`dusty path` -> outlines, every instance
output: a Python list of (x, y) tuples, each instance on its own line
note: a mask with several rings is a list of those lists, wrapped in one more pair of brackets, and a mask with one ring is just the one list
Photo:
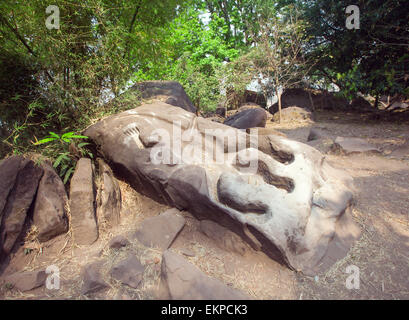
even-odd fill
[[(188, 249), (192, 256), (186, 257), (208, 275), (219, 279), (231, 286), (242, 290), (257, 299), (409, 299), (409, 160), (390, 158), (392, 151), (409, 140), (409, 124), (361, 122), (361, 116), (356, 114), (323, 113), (318, 115), (314, 124), (268, 124), (268, 126), (285, 133), (290, 138), (305, 142), (311, 127), (317, 127), (328, 133), (329, 137), (343, 136), (362, 137), (382, 149), (382, 155), (327, 156), (333, 166), (345, 169), (354, 177), (356, 188), (356, 204), (353, 212), (354, 218), (363, 230), (361, 239), (356, 243), (347, 256), (336, 264), (324, 275), (313, 278), (298, 274), (247, 247), (244, 255), (226, 250), (217, 243), (199, 231), (199, 222), (188, 213), (183, 213), (187, 222), (181, 233), (172, 245), (172, 249), (182, 253)], [(106, 244), (113, 236), (133, 232), (142, 220), (164, 211), (166, 207), (138, 194), (125, 183), (121, 183), (124, 209), (121, 225), (115, 229), (102, 231), (98, 242), (89, 247), (79, 248), (72, 245), (69, 236), (62, 236), (42, 246), (31, 239), (18, 251), (5, 273), (23, 269), (30, 270), (55, 264), (61, 269), (61, 290), (52, 292), (44, 288), (37, 289), (29, 293), (22, 294), (4, 286), (0, 290), (0, 298), (13, 299), (89, 299), (80, 293), (82, 284), (81, 271), (82, 267), (92, 261), (104, 259), (105, 275), (114, 262), (130, 253), (136, 254), (147, 268), (141, 288), (134, 290), (120, 285), (107, 278), (110, 289), (90, 298), (107, 299), (155, 299), (159, 282), (161, 253), (154, 249), (148, 249), (135, 242), (128, 248), (114, 252), (106, 248)], [(360, 271), (360, 290), (347, 290), (345, 283), (348, 276), (345, 269), (350, 265), (356, 265)], [(26, 247), (33, 249), (27, 254)]]

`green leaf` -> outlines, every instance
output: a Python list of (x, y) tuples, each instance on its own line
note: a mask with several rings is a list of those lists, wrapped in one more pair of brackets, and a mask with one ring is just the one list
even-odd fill
[(37, 141), (39, 142), (34, 143), (34, 145), (38, 145), (46, 143), (53, 141), (57, 140), (55, 139), (57, 138), (46, 138), (44, 139)]
[(65, 185), (68, 181), (70, 177), (74, 170), (74, 169), (72, 166), (65, 174), (63, 182), (64, 184)]

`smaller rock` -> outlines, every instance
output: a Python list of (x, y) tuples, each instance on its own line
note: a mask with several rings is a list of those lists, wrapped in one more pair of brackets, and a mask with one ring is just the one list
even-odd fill
[[(305, 109), (299, 107), (293, 106), (282, 109), (281, 114), (282, 119), (280, 119), (284, 122), (292, 122), (296, 121), (301, 122), (311, 122), (313, 121), (313, 117), (311, 112)], [(280, 114), (281, 113), (277, 112), (273, 115), (273, 121), (278, 122), (280, 118)]]
[(260, 127), (265, 127), (267, 119), (266, 111), (260, 108), (256, 109), (249, 109), (235, 114), (227, 118), (224, 122), (224, 124), (238, 129), (246, 129)]
[(379, 149), (371, 145), (364, 140), (359, 138), (337, 137), (333, 145), (332, 150), (335, 153), (347, 155), (359, 153), (380, 153)]
[(136, 233), (135, 232), (135, 236), (140, 242), (146, 246), (151, 247), (157, 247), (163, 250), (168, 249), (176, 237), (183, 228), (185, 223), (185, 219), (181, 216), (177, 215), (180, 211), (174, 208), (168, 210), (164, 212), (158, 216), (146, 219), (142, 222), (140, 227)]
[(108, 285), (103, 279), (100, 271), (102, 267), (103, 263), (102, 261), (98, 261), (88, 265), (84, 267), (83, 272), (83, 281), (82, 294), (85, 295), (97, 292), (104, 289), (108, 287)]
[(244, 255), (246, 251), (246, 247), (239, 237), (232, 232), (220, 225), (212, 221), (208, 220), (201, 220), (200, 223), (200, 231), (210, 238), (215, 240), (216, 244), (223, 249), (235, 252), (241, 255)]
[(130, 256), (113, 267), (111, 271), (111, 275), (113, 278), (130, 287), (136, 289), (142, 280), (143, 277), (144, 267), (135, 256)]
[(115, 237), (109, 242), (109, 248), (114, 249), (120, 249), (120, 248), (128, 246), (130, 243), (124, 236), (120, 235), (119, 235)]
[(15, 273), (5, 278), (6, 284), (11, 284), (15, 288), (23, 292), (29, 291), (39, 287), (43, 286), (45, 282), (47, 276), (44, 270), (28, 272), (21, 272)]
[(320, 139), (314, 140), (307, 142), (307, 144), (321, 152), (322, 154), (326, 154), (330, 153), (333, 147), (334, 142), (332, 139), (328, 138), (324, 138)]
[(35, 202), (33, 217), (33, 222), (39, 232), (38, 239), (40, 242), (44, 242), (68, 231), (68, 220), (66, 210), (68, 206), (68, 199), (63, 182), (53, 168), (49, 164), (45, 163), (41, 166), (44, 170), (44, 174), (40, 181)]
[(120, 221), (121, 203), (121, 193), (120, 188), (118, 182), (114, 176), (111, 169), (102, 159), (98, 159), (98, 163), (100, 178), (98, 189), (97, 204), (97, 216), (99, 221), (102, 220), (110, 226), (114, 226), (118, 225)]
[(70, 206), (71, 218), (74, 240), (77, 245), (92, 245), (98, 238), (98, 229), (95, 212), (95, 200), (92, 163), (90, 159), (82, 158), (77, 163), (75, 171), (71, 180), (70, 191)]
[(316, 128), (312, 128), (310, 131), (309, 135), (307, 139), (308, 142), (311, 141), (322, 139), (326, 138), (326, 135), (320, 130)]
[(366, 111), (373, 110), (373, 109), (370, 103), (364, 98), (359, 96), (351, 101), (350, 108), (359, 111)]
[(226, 109), (227, 108), (223, 107), (220, 106), (216, 108), (215, 113), (217, 115), (221, 117), (226, 117)]
[(183, 248), (179, 250), (180, 252), (181, 253), (186, 256), (189, 257), (194, 257), (195, 255), (195, 254), (192, 250), (185, 248)]
[(206, 275), (199, 269), (181, 256), (171, 251), (168, 250), (164, 252), (162, 260), (161, 277), (161, 299), (182, 300), (243, 300), (250, 299), (250, 297), (239, 291), (229, 287), (220, 281), (216, 279), (211, 278)]

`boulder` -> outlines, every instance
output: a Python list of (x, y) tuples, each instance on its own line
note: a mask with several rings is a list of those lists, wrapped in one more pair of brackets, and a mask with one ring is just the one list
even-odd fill
[(135, 238), (139, 241), (146, 246), (151, 247), (157, 247), (163, 250), (168, 249), (174, 240), (185, 225), (185, 220), (182, 216), (178, 215), (179, 210), (175, 209), (170, 209), (157, 216), (146, 219), (143, 221), (135, 234)]
[(40, 181), (34, 206), (33, 223), (37, 228), (38, 232), (38, 239), (40, 242), (44, 242), (68, 231), (68, 220), (67, 216), (68, 200), (64, 185), (59, 176), (49, 164), (45, 163), (42, 166), (44, 174)]
[[(313, 121), (313, 117), (311, 112), (307, 110), (294, 106), (290, 107), (288, 107), (284, 109), (282, 109), (281, 114), (281, 120), (284, 122), (311, 122)], [(279, 112), (276, 112), (273, 116), (273, 121), (277, 122), (280, 120), (280, 116)]]
[(266, 112), (260, 108), (261, 109), (250, 109), (239, 112), (227, 118), (224, 122), (224, 124), (238, 129), (246, 129), (258, 127), (265, 127), (267, 119)]
[(241, 255), (244, 255), (246, 251), (246, 247), (242, 241), (237, 235), (220, 225), (210, 220), (202, 220), (200, 223), (200, 231), (210, 238), (214, 240), (217, 245), (223, 249), (230, 251), (235, 252)]
[(113, 267), (111, 271), (111, 275), (113, 278), (130, 287), (136, 289), (142, 281), (144, 269), (145, 269), (139, 261), (135, 256), (130, 256), (117, 264)]
[[(326, 110), (345, 110), (348, 108), (349, 104), (348, 100), (344, 98), (335, 96), (333, 93), (326, 91), (322, 91), (298, 88), (292, 88), (290, 89), (285, 89), (281, 96), (282, 109), (289, 107), (294, 106), (311, 111), (319, 109)], [(270, 113), (275, 114), (278, 110), (278, 103), (274, 103), (269, 109)]]
[(193, 113), (197, 113), (197, 110), (186, 93), (181, 84), (175, 81), (147, 81), (143, 82), (137, 83), (129, 90), (141, 92), (140, 93), (143, 100), (158, 100), (174, 106), (179, 107), (185, 110)]
[(246, 103), (242, 105), (241, 105), (237, 111), (238, 112), (247, 111), (245, 110), (254, 109), (259, 109), (263, 110), (266, 114), (267, 118), (267, 120), (270, 120), (272, 118), (272, 114), (270, 112), (259, 105), (254, 103)]
[[(0, 182), (2, 184), (1, 188), (6, 192), (9, 191), (7, 199), (2, 212), (0, 214), (1, 221), (0, 232), (0, 260), (4, 259), (10, 253), (23, 231), (24, 226), (28, 220), (28, 214), (34, 200), (37, 190), (39, 182), (43, 174), (43, 169), (30, 160), (19, 157), (15, 159), (7, 159), (5, 164), (3, 161), (0, 169), (13, 171), (8, 174), (2, 173), (6, 180)], [(11, 184), (18, 164), (18, 171), (13, 186), (6, 186), (6, 182)]]
[[(322, 271), (320, 267), (326, 258), (328, 249), (338, 232), (340, 217), (349, 215), (353, 201), (352, 178), (343, 171), (332, 168), (322, 154), (310, 146), (273, 134), (260, 135), (243, 131), (199, 117), (182, 109), (161, 103), (141, 106), (107, 118), (89, 127), (84, 133), (94, 141), (101, 153), (117, 174), (125, 179), (138, 191), (158, 201), (181, 210), (187, 210), (200, 220), (213, 220), (238, 235), (256, 250), (260, 250), (276, 261), (307, 274), (315, 274)], [(352, 245), (358, 234), (350, 234), (346, 247)], [(149, 229), (145, 224), (141, 230), (153, 230), (155, 222), (149, 222)], [(148, 231), (144, 231), (148, 244), (153, 238)], [(353, 222), (347, 219), (347, 229), (353, 229)], [(162, 249), (170, 245), (168, 239)], [(161, 234), (153, 231), (157, 238)], [(159, 216), (153, 221), (164, 219)]]
[(103, 261), (98, 261), (89, 264), (84, 267), (82, 273), (83, 279), (83, 283), (81, 293), (84, 295), (91, 294), (109, 287), (107, 283), (104, 280), (102, 276), (101, 271), (103, 265)]
[(367, 100), (362, 97), (359, 96), (351, 101), (350, 105), (350, 109), (351, 108), (358, 111), (366, 111), (373, 110), (372, 106), (371, 105)]
[(115, 237), (109, 242), (109, 248), (114, 249), (120, 249), (120, 248), (128, 246), (130, 243), (126, 237), (120, 235)]
[(218, 107), (217, 107), (214, 113), (218, 116), (222, 117), (226, 117), (226, 111), (227, 111), (225, 107), (220, 106)]
[(77, 163), (75, 171), (71, 180), (70, 189), (70, 206), (71, 220), (74, 242), (78, 245), (89, 245), (95, 242), (98, 237), (98, 229), (95, 212), (95, 199), (93, 175), (93, 170), (91, 160), (86, 158), (82, 158)]
[(5, 282), (12, 285), (16, 289), (22, 292), (29, 291), (44, 285), (47, 276), (45, 270), (37, 270), (39, 271), (27, 272), (18, 272), (6, 277), (5, 278)]
[(312, 141), (326, 138), (326, 134), (319, 129), (315, 128), (311, 128), (307, 139), (308, 142)]
[(339, 154), (348, 155), (360, 153), (380, 153), (380, 150), (367, 142), (364, 139), (347, 137), (337, 137), (332, 147), (332, 152)]
[(22, 156), (12, 156), (1, 161), (0, 164), (0, 223), (4, 208), (7, 202), (7, 199), (11, 190), (12, 190), (15, 183), (16, 178), (20, 168), (20, 166), (24, 159)]
[(98, 159), (98, 163), (100, 180), (98, 185), (97, 206), (97, 216), (99, 221), (103, 221), (112, 227), (118, 225), (120, 221), (121, 203), (121, 191), (118, 182), (114, 176), (112, 171), (108, 165), (101, 159)]
[(250, 297), (239, 291), (229, 287), (220, 281), (207, 276), (202, 271), (179, 255), (169, 250), (164, 252), (162, 260), (161, 273), (161, 299), (178, 300), (249, 300)]
[(265, 96), (261, 93), (254, 91), (249, 90), (245, 90), (244, 95), (244, 99), (245, 103), (251, 103), (259, 105), (263, 107), (266, 107), (267, 104)]

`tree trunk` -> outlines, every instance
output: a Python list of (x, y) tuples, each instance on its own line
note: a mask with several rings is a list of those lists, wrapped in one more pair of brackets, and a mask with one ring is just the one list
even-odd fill
[(278, 89), (276, 89), (276, 94), (278, 98), (278, 102), (279, 114), (279, 121), (280, 125), (282, 121), (282, 116), (281, 109), (282, 111), (281, 95), (279, 93)]

